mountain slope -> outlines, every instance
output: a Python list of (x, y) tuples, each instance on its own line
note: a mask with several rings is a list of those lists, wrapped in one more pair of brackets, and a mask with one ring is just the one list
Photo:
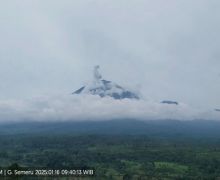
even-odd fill
[(101, 97), (111, 97), (115, 99), (126, 99), (124, 98), (133, 99), (139, 99), (139, 96), (133, 92), (130, 91), (110, 81), (102, 79), (102, 77), (100, 73), (98, 72), (99, 66), (96, 66), (94, 70), (94, 80), (93, 82), (86, 86), (84, 86), (72, 93), (73, 94), (85, 94), (98, 95)]
[(5, 135), (28, 134), (38, 134), (40, 135), (45, 134), (49, 134), (53, 135), (58, 134), (97, 134), (134, 135), (142, 135), (162, 137), (205, 137), (220, 138), (220, 121), (205, 121), (201, 120), (189, 121), (165, 120), (151, 121), (143, 121), (123, 119), (116, 119), (118, 120), (100, 121), (96, 121), (60, 122), (32, 122), (14, 123), (0, 124), (0, 135)]

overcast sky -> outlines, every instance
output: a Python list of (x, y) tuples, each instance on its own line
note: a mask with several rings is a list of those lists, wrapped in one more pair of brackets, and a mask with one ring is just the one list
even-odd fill
[(220, 10), (220, 0), (214, 0), (85, 0), (15, 0), (11, 1), (5, 0), (0, 0), (0, 99), (14, 99), (31, 97), (48, 94), (68, 94), (77, 89), (92, 78), (92, 70), (95, 65), (100, 65), (103, 78), (114, 81), (123, 86), (138, 89), (146, 99), (152, 99), (159, 101), (166, 99), (174, 100), (195, 106), (200, 106), (212, 109), (220, 107)]

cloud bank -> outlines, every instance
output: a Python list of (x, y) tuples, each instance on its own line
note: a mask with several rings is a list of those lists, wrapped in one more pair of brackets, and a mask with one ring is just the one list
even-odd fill
[(62, 96), (58, 95), (56, 96), (46, 96), (36, 97), (31, 99), (21, 100), (5, 100), (0, 101), (0, 122), (10, 122), (33, 121), (83, 121), (87, 120), (96, 121), (101, 121), (115, 119), (127, 119), (150, 120), (165, 120), (169, 119), (176, 120), (196, 120), (200, 119), (207, 120), (220, 120), (220, 113), (213, 110), (209, 111), (191, 107), (181, 102), (178, 106), (174, 105), (162, 104), (158, 102), (155, 102), (143, 100), (132, 100), (128, 99), (122, 100), (115, 100), (109, 97), (105, 98), (100, 98), (99, 96), (83, 95), (70, 95)]

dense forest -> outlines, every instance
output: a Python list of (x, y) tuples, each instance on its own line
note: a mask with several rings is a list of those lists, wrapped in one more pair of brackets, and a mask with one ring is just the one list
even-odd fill
[(86, 177), (81, 179), (215, 179), (220, 176), (220, 139), (216, 138), (196, 138), (168, 137), (164, 138), (160, 137), (152, 137), (144, 135), (64, 135), (44, 135), (25, 134), (21, 135), (0, 135), (0, 166), (5, 168), (10, 167), (37, 167), (60, 168), (83, 168), (87, 167), (95, 170), (95, 176), (91, 178)]

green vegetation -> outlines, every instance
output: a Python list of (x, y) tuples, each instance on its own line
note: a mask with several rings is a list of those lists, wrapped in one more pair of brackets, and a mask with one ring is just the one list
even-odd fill
[(61, 168), (74, 168), (87, 167), (96, 169), (96, 176), (92, 179), (153, 179), (214, 179), (220, 176), (220, 139), (216, 139), (170, 138), (157, 138), (135, 135), (131, 136), (127, 135), (77, 135), (16, 135), (10, 136), (0, 136), (0, 167), (6, 167), (13, 166), (15, 162), (22, 167), (38, 167)]

